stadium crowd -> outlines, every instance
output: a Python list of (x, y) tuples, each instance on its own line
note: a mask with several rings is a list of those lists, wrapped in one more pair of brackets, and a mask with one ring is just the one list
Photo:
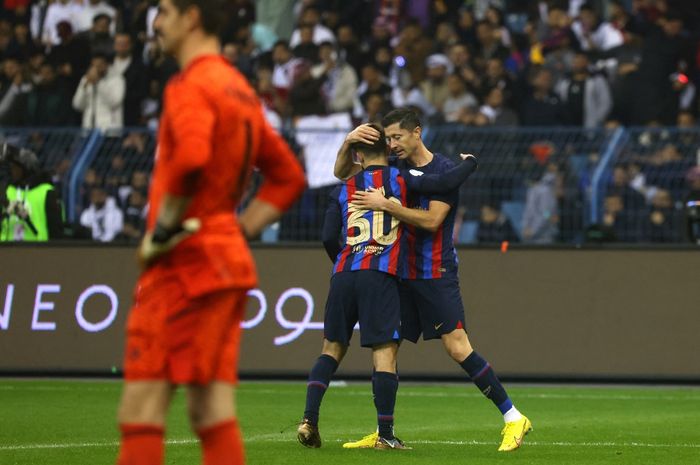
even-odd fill
[[(485, 0), (231, 0), (234, 14), (222, 38), (222, 54), (248, 78), (260, 96), (271, 124), (279, 128), (293, 128), (298, 117), (347, 113), (355, 124), (378, 121), (392, 108), (406, 106), (417, 109), (425, 123), (477, 127), (500, 126), (569, 126), (573, 127), (662, 126), (695, 127), (698, 110), (697, 84), (700, 80), (700, 13), (692, 0), (556, 0), (541, 1)], [(4, 0), (0, 22), (0, 126), (79, 126), (106, 130), (136, 127), (157, 128), (163, 88), (178, 66), (161, 51), (152, 28), (158, 2), (150, 0)], [(645, 216), (684, 199), (688, 189), (663, 188), (639, 167), (667, 165), (688, 171), (692, 166), (688, 152), (676, 147), (640, 158), (630, 155), (616, 170), (610, 185), (620, 186), (606, 198), (604, 221), (608, 229), (643, 230), (632, 226), (646, 219), (618, 219), (620, 211), (638, 201), (645, 205)], [(143, 225), (135, 212), (143, 210), (142, 172), (127, 172), (115, 187), (104, 183), (116, 176), (108, 171), (87, 173), (82, 222), (96, 239), (109, 240), (120, 235), (135, 238)], [(505, 223), (498, 204), (483, 202), (479, 240), (493, 236), (487, 232)], [(95, 232), (94, 222), (101, 205), (111, 205), (110, 223), (117, 233)], [(545, 187), (543, 180), (556, 180), (562, 166), (542, 170), (538, 198), (555, 195), (556, 186)], [(544, 243), (562, 239), (551, 226)], [(623, 240), (651, 240), (650, 232), (641, 237), (617, 237)], [(521, 234), (526, 241), (536, 233), (530, 229)], [(514, 237), (506, 224), (503, 237)]]

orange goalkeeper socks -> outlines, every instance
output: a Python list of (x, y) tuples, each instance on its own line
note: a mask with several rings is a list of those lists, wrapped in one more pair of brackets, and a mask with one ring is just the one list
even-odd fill
[(230, 419), (206, 428), (199, 429), (197, 433), (201, 440), (203, 452), (203, 465), (244, 465), (244, 459), (243, 444), (238, 423), (236, 419)]
[(164, 428), (158, 425), (140, 424), (120, 424), (121, 436), (121, 442), (119, 455), (117, 461), (117, 465), (162, 465), (164, 456)]

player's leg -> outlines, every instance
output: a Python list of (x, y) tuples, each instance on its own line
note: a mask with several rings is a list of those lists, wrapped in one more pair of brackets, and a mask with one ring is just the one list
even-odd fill
[(505, 425), (502, 432), (503, 438), (499, 451), (508, 451), (516, 449), (521, 445), (524, 437), (533, 428), (529, 419), (520, 413), (511, 400), (491, 366), (483, 357), (473, 350), (467, 334), (463, 329), (457, 329), (448, 334), (442, 335), (442, 340), (447, 352), (464, 370), (473, 382), (487, 398), (491, 400), (503, 415)]
[(118, 413), (118, 418), (121, 434), (120, 448), (117, 461), (117, 465), (159, 465), (163, 463), (164, 449), (164, 433), (167, 410), (175, 388), (166, 381), (126, 381), (124, 386)]
[(238, 365), (241, 330), (240, 323), (244, 315), (247, 293), (245, 289), (232, 289), (214, 292), (193, 298), (187, 307), (188, 311), (170, 315), (168, 325), (170, 350), (168, 362), (169, 378), (187, 386), (189, 416), (193, 428), (200, 439), (204, 465), (242, 464), (244, 455), (240, 431), (234, 408), (234, 387), (238, 380)]
[(339, 272), (332, 277), (324, 315), (324, 338), (322, 352), (310, 370), (307, 385), (307, 392), (305, 409), (303, 418), (297, 430), (297, 438), (302, 445), (313, 448), (321, 447), (321, 440), (318, 428), (320, 406), (331, 379), (347, 350), (352, 334), (353, 328), (357, 321), (357, 308), (356, 301), (353, 291), (355, 283), (356, 273), (352, 272)]
[[(400, 299), (400, 336), (402, 340), (407, 339), (415, 344), (418, 340), (422, 330), (419, 316), (412, 290), (406, 283), (406, 281), (397, 281)], [(373, 448), (378, 438), (378, 431), (367, 435), (358, 440), (344, 443), (343, 448), (355, 449), (358, 448)], [(373, 375), (373, 394), (376, 388)]]
[(394, 436), (394, 411), (398, 386), (398, 380), (396, 362), (399, 342), (401, 335), (401, 314), (398, 281), (394, 276), (374, 270), (358, 271), (358, 301), (361, 342), (362, 346), (372, 348), (374, 370), (372, 380), (374, 402), (377, 414), (378, 436), (373, 448), (401, 449), (405, 448), (402, 442)]
[(127, 319), (127, 333), (124, 363), (124, 373), (125, 381), (118, 413), (118, 420), (121, 433), (120, 449), (117, 464), (122, 465), (154, 465), (163, 463), (165, 418), (175, 385), (167, 377), (167, 350), (165, 340), (165, 323), (168, 308), (177, 300), (186, 300), (178, 293), (179, 285), (169, 276), (151, 274), (140, 279), (137, 288), (136, 299)]
[(373, 358), (374, 370), (372, 382), (374, 402), (377, 413), (378, 436), (375, 447), (392, 449), (397, 448), (404, 448), (403, 443), (394, 436), (394, 412), (399, 381), (396, 370), (396, 359), (399, 345), (395, 342), (381, 344), (373, 347)]
[[(511, 450), (520, 446), (523, 436), (532, 428), (529, 420), (516, 409), (490, 365), (473, 349), (466, 332), (464, 310), (457, 277), (448, 277), (439, 279), (423, 280), (415, 280), (408, 283), (411, 287), (418, 307), (425, 340), (441, 338), (447, 353), (455, 360), (484, 395), (491, 400), (502, 413), (506, 425), (504, 429), (504, 441), (509, 438), (509, 445), (501, 445), (500, 450)], [(513, 440), (513, 435), (506, 431), (514, 429), (520, 428), (521, 433), (516, 436), (517, 441)]]
[(298, 440), (306, 447), (317, 448), (321, 446), (321, 440), (318, 427), (320, 407), (324, 396), (330, 384), (331, 379), (347, 351), (347, 345), (324, 339), (322, 353), (313, 365), (308, 378), (305, 410), (303, 419), (298, 428)]
[(467, 334), (463, 329), (457, 329), (441, 337), (445, 349), (452, 359), (458, 363), (484, 395), (494, 403), (504, 416), (506, 422), (520, 419), (521, 415), (514, 406), (507, 393), (491, 366), (483, 357), (473, 350)]
[(522, 442), (522, 438), (532, 428), (529, 420), (521, 414), (513, 404), (506, 391), (489, 363), (474, 350), (465, 329), (464, 309), (457, 278), (426, 280), (423, 287), (426, 295), (433, 302), (432, 319), (423, 330), (431, 337), (439, 336), (447, 353), (468, 375), (472, 381), (488, 399), (492, 401), (502, 414), (506, 425), (504, 432), (508, 429), (520, 429), (514, 442), (512, 433), (504, 434), (504, 441), (508, 439), (508, 445), (502, 445), (500, 450), (511, 450), (518, 447)]
[(234, 385), (228, 382), (214, 381), (206, 385), (191, 385), (187, 387), (188, 411), (192, 427), (199, 437), (202, 444), (204, 465), (244, 464), (244, 459), (242, 438), (236, 415), (234, 395)]

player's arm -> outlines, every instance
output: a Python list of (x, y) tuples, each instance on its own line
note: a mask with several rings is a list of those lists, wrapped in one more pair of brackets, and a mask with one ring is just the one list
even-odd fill
[(371, 144), (378, 140), (380, 134), (377, 130), (366, 124), (362, 124), (356, 128), (347, 135), (345, 140), (338, 152), (334, 167), (334, 175), (339, 179), (344, 181), (359, 173), (362, 169), (360, 165), (355, 163), (352, 157), (352, 152), (349, 146), (355, 142), (361, 142)]
[(409, 190), (421, 193), (429, 193), (446, 194), (460, 186), (477, 168), (478, 162), (475, 156), (471, 154), (460, 154), (463, 161), (451, 169), (439, 174), (428, 174), (415, 170), (401, 170), (401, 174), (404, 179)]
[(430, 201), (428, 210), (412, 209), (401, 205), (388, 199), (378, 190), (372, 190), (368, 191), (356, 191), (351, 202), (361, 209), (384, 211), (400, 221), (435, 233), (445, 219), (451, 207), (448, 203), (437, 200)]
[(337, 200), (339, 189), (335, 189), (331, 194), (326, 212), (324, 218), (321, 236), (322, 242), (327, 253), (331, 261), (335, 263), (335, 261), (342, 248), (340, 237), (342, 230), (342, 213)]
[(195, 217), (184, 223), (185, 213), (198, 186), (202, 171), (211, 157), (213, 136), (216, 114), (212, 105), (208, 102), (203, 90), (193, 86), (186, 87), (182, 84), (177, 90), (166, 93), (168, 106), (166, 111), (176, 135), (175, 143), (164, 168), (166, 172), (166, 192), (159, 207), (155, 227), (144, 235), (138, 255), (142, 268), (147, 268), (157, 259), (168, 252), (189, 235), (199, 229), (200, 223)]
[(261, 144), (256, 163), (264, 177), (264, 181), (254, 198), (239, 216), (239, 222), (244, 234), (248, 238), (258, 237), (266, 226), (278, 220), (281, 216), (298, 198), (306, 187), (306, 182), (304, 173), (294, 154), (281, 137), (265, 122), (262, 127)]

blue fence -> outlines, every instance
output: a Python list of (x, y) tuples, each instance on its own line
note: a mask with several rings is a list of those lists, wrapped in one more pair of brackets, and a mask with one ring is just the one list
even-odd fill
[[(424, 141), (431, 150), (456, 159), (461, 151), (479, 154), (481, 167), (461, 189), (456, 236), (458, 243), (496, 242), (506, 240), (545, 244), (552, 243), (579, 243), (589, 240), (615, 240), (623, 242), (683, 242), (685, 228), (683, 206), (695, 182), (689, 174), (700, 162), (700, 128), (628, 128), (588, 130), (577, 128), (466, 128), (460, 125), (443, 125), (424, 129)], [(129, 129), (106, 133), (73, 129), (29, 129), (1, 128), (0, 139), (33, 149), (62, 190), (68, 222), (77, 222), (83, 209), (88, 205), (90, 188), (100, 184), (124, 209), (130, 192), (144, 188), (153, 166), (155, 135), (146, 129)], [(317, 240), (328, 193), (332, 185), (307, 190), (302, 198), (283, 219), (262, 237), (267, 241), (296, 241)], [(294, 150), (308, 163), (302, 139), (291, 130), (284, 134)], [(329, 147), (327, 157), (334, 160), (335, 150)], [(257, 177), (252, 183), (253, 189), (260, 183)]]

